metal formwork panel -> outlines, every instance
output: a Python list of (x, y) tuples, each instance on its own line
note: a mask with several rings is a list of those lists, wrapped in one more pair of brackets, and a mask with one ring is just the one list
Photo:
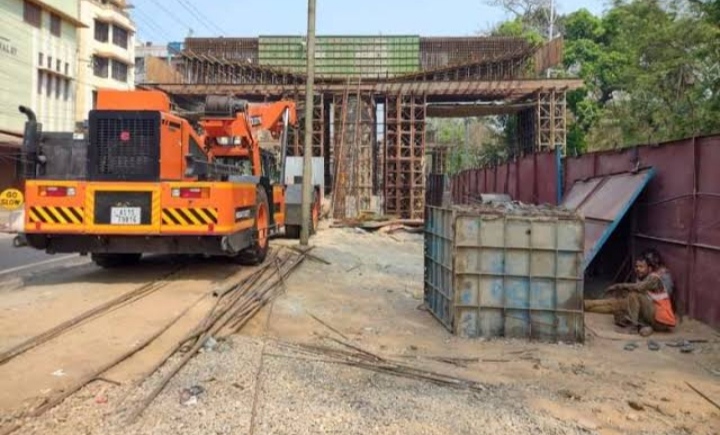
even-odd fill
[[(316, 40), (316, 74), (325, 78), (370, 77), (390, 77), (419, 71), (419, 36), (399, 36), (375, 37), (371, 36), (318, 36)], [(264, 36), (259, 38), (259, 64), (299, 73), (304, 72), (307, 56), (305, 38), (300, 36)]]
[(579, 215), (559, 209), (552, 213), (547, 210), (537, 211), (531, 207), (526, 210), (509, 212), (488, 207), (428, 207), (428, 215), (425, 222), (425, 269), (424, 288), (425, 302), (430, 312), (452, 332), (462, 337), (492, 337), (525, 338), (556, 341), (579, 342), (584, 341), (583, 275), (584, 222)]

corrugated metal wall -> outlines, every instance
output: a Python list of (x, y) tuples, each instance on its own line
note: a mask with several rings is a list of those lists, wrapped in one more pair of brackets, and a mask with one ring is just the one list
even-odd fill
[(453, 202), (459, 204), (470, 204), (477, 200), (482, 193), (504, 193), (519, 201), (538, 204), (544, 203), (557, 204), (557, 159), (555, 153), (543, 153), (530, 155), (510, 163), (489, 168), (466, 170), (455, 176), (452, 181), (452, 194)]
[[(720, 276), (715, 268), (720, 262), (720, 173), (720, 135), (681, 140), (653, 146), (643, 146), (616, 151), (586, 154), (576, 158), (565, 159), (562, 167), (565, 191), (577, 180), (632, 171), (644, 167), (655, 167), (656, 174), (634, 208), (634, 227), (632, 231), (632, 250), (636, 253), (650, 246), (658, 249), (672, 272), (677, 289), (674, 302), (677, 311), (720, 328)], [(494, 168), (464, 171), (452, 179), (453, 201), (457, 203), (469, 203), (481, 193), (508, 193), (515, 199), (532, 203), (555, 202), (557, 189), (557, 159), (551, 154), (537, 154)]]

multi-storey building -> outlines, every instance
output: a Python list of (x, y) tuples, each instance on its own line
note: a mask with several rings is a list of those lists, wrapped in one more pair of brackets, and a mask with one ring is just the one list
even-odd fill
[(22, 132), (25, 119), (17, 110), (18, 105), (25, 105), (34, 110), (45, 131), (72, 131), (74, 120), (76, 73), (77, 30), (82, 24), (78, 19), (78, 0), (3, 0), (0, 4), (0, 95), (0, 129), (13, 132)]
[(27, 118), (18, 111), (19, 104), (29, 107), (35, 112), (44, 131), (72, 131), (75, 119), (75, 89), (77, 85), (77, 29), (83, 25), (78, 18), (79, 0), (1, 0), (0, 6), (0, 190), (19, 183), (16, 176), (20, 153), (20, 136)]
[(87, 119), (88, 112), (95, 107), (97, 90), (101, 88), (108, 88), (125, 90), (134, 88), (135, 34), (136, 28), (127, 11), (126, 0), (80, 0), (80, 20), (87, 26), (79, 31), (78, 56), (78, 73), (77, 102), (75, 112), (75, 121), (81, 122)]

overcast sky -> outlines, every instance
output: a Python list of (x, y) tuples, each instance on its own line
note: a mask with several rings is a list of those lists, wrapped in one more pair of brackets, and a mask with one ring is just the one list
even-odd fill
[[(191, 27), (194, 36), (219, 36), (297, 35), (304, 34), (306, 30), (307, 1), (303, 0), (134, 0), (131, 12), (136, 23), (140, 40), (160, 43), (184, 40)], [(502, 9), (486, 6), (482, 0), (317, 0), (317, 34), (368, 35), (382, 34), (434, 36), (467, 36), (489, 28), (495, 23), (507, 18)], [(605, 0), (557, 0), (559, 11), (564, 14), (584, 7), (599, 15), (604, 9)]]

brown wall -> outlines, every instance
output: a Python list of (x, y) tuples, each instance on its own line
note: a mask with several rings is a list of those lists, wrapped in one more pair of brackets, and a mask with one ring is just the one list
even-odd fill
[(145, 83), (182, 83), (182, 75), (178, 72), (168, 63), (166, 59), (149, 56), (146, 56), (144, 60), (145, 76)]

